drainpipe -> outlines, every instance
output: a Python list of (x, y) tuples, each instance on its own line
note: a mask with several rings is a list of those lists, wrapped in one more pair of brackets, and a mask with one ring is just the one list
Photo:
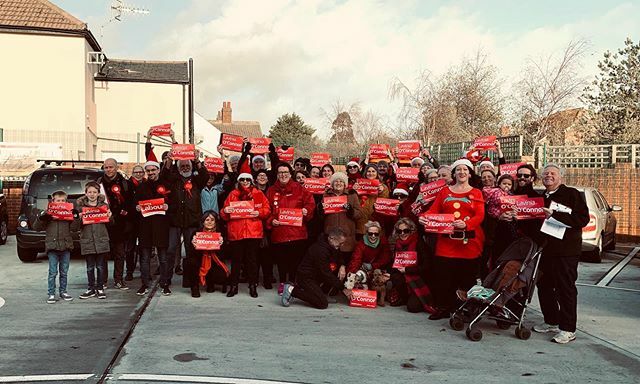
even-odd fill
[(193, 59), (189, 58), (189, 99), (189, 143), (193, 144), (195, 143), (194, 134), (194, 116), (193, 93)]

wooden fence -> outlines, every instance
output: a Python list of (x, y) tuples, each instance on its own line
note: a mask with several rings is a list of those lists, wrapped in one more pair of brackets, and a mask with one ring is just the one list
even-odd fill
[(613, 168), (618, 164), (630, 164), (631, 167), (636, 168), (640, 167), (640, 144), (619, 144), (617, 145), (600, 145), (578, 146), (544, 146), (538, 147), (536, 154), (536, 167), (540, 168), (549, 163), (554, 163), (562, 166), (566, 168)]

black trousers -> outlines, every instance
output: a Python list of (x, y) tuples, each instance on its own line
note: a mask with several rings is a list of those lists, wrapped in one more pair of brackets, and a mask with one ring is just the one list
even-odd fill
[(298, 240), (289, 242), (272, 244), (272, 251), (275, 256), (277, 262), (279, 281), (281, 283), (290, 282), (294, 282), (297, 268), (306, 250), (307, 244), (307, 240)]
[(232, 261), (231, 266), (230, 285), (237, 285), (238, 283), (240, 272), (244, 265), (246, 269), (248, 284), (258, 284), (258, 272), (257, 257), (259, 246), (261, 239), (245, 239), (241, 240), (233, 241), (229, 243), (229, 250)]
[(559, 325), (560, 330), (572, 332), (576, 331), (577, 311), (577, 289), (575, 283), (577, 279), (577, 269), (579, 260), (579, 256), (560, 257), (554, 256), (550, 256), (546, 257), (543, 252), (540, 267), (541, 274), (537, 284), (539, 300), (545, 323), (552, 325)]
[(103, 268), (103, 279), (102, 279), (105, 285), (108, 280), (108, 262), (109, 258), (114, 259), (114, 270), (113, 275), (114, 283), (121, 282), (123, 281), (124, 266), (125, 258), (125, 251), (126, 241), (110, 241), (110, 252), (104, 257)]
[(323, 291), (319, 283), (315, 279), (308, 277), (299, 277), (296, 285), (292, 292), (292, 296), (301, 300), (318, 309), (326, 309), (328, 306), (328, 302), (326, 294)]
[(451, 312), (454, 311), (457, 303), (456, 290), (460, 289), (467, 291), (475, 284), (478, 268), (479, 259), (465, 259), (436, 256), (433, 261), (433, 285), (432, 290), (435, 304), (438, 309)]
[(258, 268), (262, 270), (263, 280), (263, 285), (267, 283), (271, 284), (273, 277), (273, 254), (272, 245), (271, 244), (259, 247), (258, 252)]

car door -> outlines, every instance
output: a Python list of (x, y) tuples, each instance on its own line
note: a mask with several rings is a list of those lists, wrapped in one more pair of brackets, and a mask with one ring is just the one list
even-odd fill
[(616, 225), (617, 221), (607, 201), (603, 195), (598, 191), (594, 191), (596, 195), (600, 200), (604, 206), (606, 219), (605, 222), (605, 228), (604, 232), (605, 234), (605, 238), (602, 245), (607, 245), (611, 240), (612, 242), (615, 235)]

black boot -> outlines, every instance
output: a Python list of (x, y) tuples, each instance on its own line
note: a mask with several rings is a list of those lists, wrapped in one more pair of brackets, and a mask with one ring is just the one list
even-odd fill
[(263, 282), (263, 287), (268, 290), (272, 289), (273, 287), (271, 281), (271, 279), (265, 279)]
[(227, 293), (227, 284), (223, 284), (222, 287), (221, 292), (224, 293), (222, 294)]
[(229, 290), (227, 294), (226, 295), (227, 297), (231, 297), (235, 296), (238, 292), (238, 285), (232, 285)]
[(208, 293), (216, 292), (215, 291), (215, 285), (213, 284), (207, 284), (206, 291)]
[(251, 297), (253, 298), (257, 298), (258, 296), (257, 289), (257, 285), (255, 284), (250, 284), (249, 287), (249, 292)]
[(199, 286), (196, 285), (191, 287), (191, 296), (194, 298), (199, 298), (201, 296), (200, 293)]

